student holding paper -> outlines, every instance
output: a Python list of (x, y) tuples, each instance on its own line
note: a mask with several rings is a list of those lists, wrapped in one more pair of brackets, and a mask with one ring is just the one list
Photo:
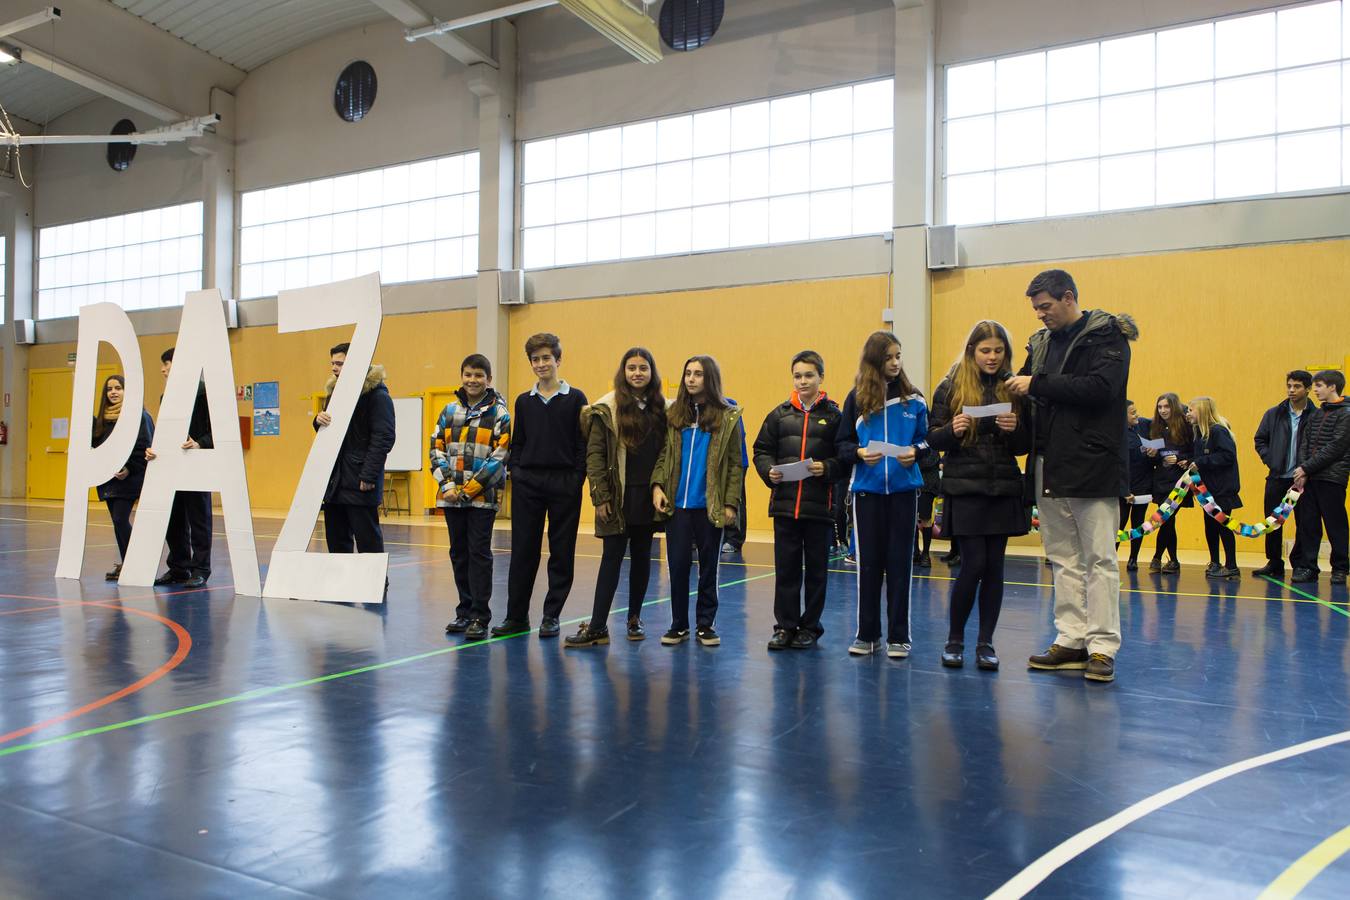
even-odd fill
[[(1142, 443), (1148, 432), (1150, 422), (1138, 416), (1137, 408), (1132, 401), (1127, 401), (1126, 427), (1124, 441), (1125, 451), (1128, 461), (1128, 494), (1120, 501), (1120, 530), (1139, 528), (1146, 519), (1148, 505), (1152, 497), (1153, 461), (1146, 453)], [(1130, 552), (1126, 567), (1127, 571), (1137, 571), (1139, 554), (1143, 540), (1143, 536), (1130, 540)]]
[(651, 478), (653, 504), (660, 514), (671, 516), (667, 527), (667, 554), (671, 591), (672, 625), (660, 640), (663, 645), (675, 646), (689, 640), (689, 589), (692, 552), (696, 550), (699, 564), (698, 591), (696, 611), (696, 637), (701, 646), (720, 646), (720, 637), (713, 627), (718, 605), (717, 577), (723, 529), (736, 520), (744, 474), (742, 409), (728, 402), (722, 390), (720, 368), (711, 356), (693, 356), (685, 362), (677, 398), (668, 411), (664, 443)]
[[(774, 634), (767, 644), (769, 650), (809, 649), (825, 631), (819, 624), (825, 603), (829, 555), (832, 542), (834, 497), (843, 468), (836, 447), (841, 412), (821, 388), (824, 370), (823, 358), (815, 351), (803, 350), (791, 359), (793, 390), (788, 399), (766, 416), (753, 446), (753, 461), (757, 472), (771, 491), (769, 512), (774, 524), (775, 570)], [(805, 566), (805, 609), (802, 604), (803, 562)]]
[(946, 668), (963, 666), (964, 632), (978, 596), (980, 610), (976, 654), (977, 668), (996, 671), (1000, 665), (992, 642), (1003, 596), (1005, 552), (1009, 536), (1028, 534), (1031, 520), (1024, 498), (1023, 473), (1016, 457), (1030, 450), (1030, 433), (1027, 418), (1021, 415), (1022, 400), (1010, 394), (1004, 381), (1013, 373), (1011, 343), (1005, 328), (997, 322), (987, 320), (976, 323), (957, 362), (934, 392), (929, 446), (944, 453), (944, 531), (960, 538), (963, 562), (951, 591), (949, 635), (940, 660)]
[[(1221, 509), (1227, 513), (1242, 507), (1236, 445), (1228, 421), (1218, 413), (1213, 400), (1203, 396), (1191, 401), (1184, 415), (1194, 430), (1193, 456), (1203, 482)], [(1210, 557), (1206, 570), (1207, 577), (1236, 581), (1241, 578), (1236, 562), (1236, 535), (1209, 515), (1204, 513), (1204, 529)], [(1224, 552), (1224, 564), (1219, 564), (1219, 548), (1221, 544)]]
[(870, 655), (880, 649), (882, 586), (886, 588), (887, 656), (904, 659), (911, 653), (910, 590), (913, 545), (917, 521), (917, 492), (924, 482), (916, 461), (927, 453), (928, 410), (921, 393), (913, 386), (903, 370), (900, 342), (892, 332), (876, 331), (865, 341), (854, 389), (848, 394), (842, 412), (837, 443), (842, 464), (854, 466), (852, 480), (858, 568), (858, 625), (856, 638), (849, 648), (852, 655)]
[[(1158, 397), (1149, 433), (1149, 439), (1164, 441), (1162, 449), (1146, 448), (1146, 454), (1152, 461), (1154, 468), (1152, 491), (1155, 504), (1163, 503), (1188, 467), (1192, 442), (1185, 418), (1185, 412), (1176, 393), (1167, 392)], [(1150, 573), (1179, 573), (1177, 526), (1179, 510), (1158, 529), (1154, 556), (1149, 567)], [(1187, 492), (1181, 503), (1181, 507), (1192, 507), (1194, 503), (1192, 494)], [(1171, 558), (1165, 565), (1162, 560), (1165, 551)]]

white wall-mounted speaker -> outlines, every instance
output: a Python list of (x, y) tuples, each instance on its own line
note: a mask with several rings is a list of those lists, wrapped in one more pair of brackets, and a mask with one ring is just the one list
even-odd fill
[(525, 274), (522, 269), (498, 270), (498, 288), (499, 304), (504, 305), (521, 305), (526, 303), (525, 286)]
[(22, 345), (30, 345), (36, 343), (36, 332), (35, 321), (31, 319), (16, 319), (13, 324), (14, 330), (15, 343)]
[(927, 269), (932, 270), (952, 269), (959, 266), (956, 225), (940, 225), (926, 228), (927, 248)]

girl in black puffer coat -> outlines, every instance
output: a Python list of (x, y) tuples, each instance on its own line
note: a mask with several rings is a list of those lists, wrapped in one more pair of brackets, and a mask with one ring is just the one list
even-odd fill
[[(935, 392), (928, 441), (932, 449), (944, 451), (942, 489), (945, 500), (945, 532), (960, 539), (962, 566), (952, 589), (949, 636), (942, 657), (943, 666), (959, 667), (963, 664), (964, 630), (978, 595), (980, 614), (976, 664), (982, 669), (996, 669), (999, 663), (991, 642), (1002, 602), (1006, 545), (1009, 537), (1029, 533), (1030, 515), (1025, 503), (1023, 474), (1016, 457), (1029, 452), (1031, 440), (1029, 417), (1022, 415), (1021, 402), (1009, 393), (1003, 382), (1013, 372), (1011, 343), (1002, 324), (988, 320), (979, 322), (970, 333), (961, 358)], [(1012, 403), (1012, 412), (994, 417), (971, 418), (963, 409), (996, 403)]]
[[(112, 520), (120, 559), (124, 561), (132, 530), (131, 511), (141, 494), (147, 463), (144, 452), (152, 443), (154, 429), (151, 417), (143, 408), (139, 412), (139, 431), (132, 451), (124, 466), (109, 480), (97, 488), (97, 495), (105, 504)], [(98, 447), (108, 439), (121, 416), (125, 385), (124, 375), (114, 374), (105, 380), (92, 430), (93, 446)], [(108, 581), (118, 580), (122, 565), (120, 561), (105, 576)]]
[[(1218, 414), (1213, 400), (1208, 397), (1198, 397), (1190, 402), (1184, 415), (1194, 429), (1193, 458), (1203, 482), (1221, 509), (1228, 513), (1242, 507), (1236, 445), (1228, 421)], [(1235, 560), (1236, 534), (1205, 513), (1204, 525), (1210, 560), (1205, 572), (1208, 577), (1237, 581), (1241, 576)], [(1220, 544), (1224, 552), (1224, 562), (1221, 567), (1219, 560)]]
[[(1162, 504), (1189, 466), (1193, 442), (1189, 427), (1185, 420), (1185, 411), (1177, 394), (1168, 392), (1157, 397), (1149, 433), (1150, 439), (1164, 439), (1163, 450), (1145, 449), (1154, 464), (1153, 499), (1156, 504)], [(1177, 526), (1178, 510), (1158, 529), (1154, 555), (1149, 568), (1149, 572), (1174, 574), (1179, 572)], [(1193, 495), (1188, 491), (1181, 502), (1180, 507), (1190, 507), (1194, 505)], [(1170, 558), (1164, 565), (1163, 558), (1165, 551)]]

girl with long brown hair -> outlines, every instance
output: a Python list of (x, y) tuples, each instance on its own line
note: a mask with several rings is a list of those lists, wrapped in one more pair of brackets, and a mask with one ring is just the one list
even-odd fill
[[(105, 504), (112, 520), (120, 560), (124, 561), (132, 530), (131, 515), (133, 506), (141, 494), (146, 466), (145, 450), (152, 443), (154, 426), (148, 413), (143, 408), (140, 412), (139, 430), (135, 445), (125, 465), (109, 480), (97, 488), (97, 495)], [(100, 446), (111, 434), (122, 414), (122, 407), (125, 390), (125, 377), (120, 374), (109, 375), (104, 382), (93, 426), (93, 446)], [(105, 576), (108, 581), (118, 580), (122, 565), (120, 561)]]
[[(1154, 462), (1153, 494), (1155, 502), (1162, 504), (1188, 467), (1191, 454), (1192, 438), (1185, 419), (1185, 411), (1176, 393), (1166, 391), (1157, 398), (1149, 432), (1150, 439), (1164, 439), (1164, 449), (1147, 448), (1145, 452)], [(1154, 555), (1149, 568), (1150, 573), (1179, 573), (1177, 526), (1178, 511), (1158, 529)], [(1192, 496), (1188, 491), (1180, 506), (1193, 507)], [(1171, 557), (1167, 563), (1163, 563), (1164, 551)]]
[(608, 620), (619, 581), (625, 551), (630, 557), (627, 621), (627, 639), (634, 642), (646, 638), (640, 615), (650, 579), (653, 534), (661, 529), (666, 514), (656, 512), (651, 497), (652, 474), (666, 437), (666, 403), (653, 354), (644, 347), (627, 349), (620, 360), (611, 391), (582, 412), (582, 429), (587, 439), (586, 465), (592, 501), (596, 508), (595, 532), (603, 547), (591, 619), (563, 641), (565, 646), (576, 648), (609, 644)]
[(916, 461), (927, 452), (928, 409), (921, 394), (906, 377), (901, 359), (901, 343), (891, 331), (876, 331), (865, 342), (854, 387), (843, 404), (838, 441), (841, 461), (854, 468), (851, 483), (857, 544), (858, 630), (849, 652), (855, 655), (869, 655), (880, 649), (882, 586), (887, 587), (887, 656), (905, 659), (911, 650), (909, 601), (913, 546), (917, 521), (917, 493), (923, 482)]
[(652, 501), (659, 513), (670, 516), (667, 531), (667, 553), (671, 591), (672, 626), (661, 638), (662, 645), (675, 646), (689, 639), (688, 600), (693, 548), (697, 550), (699, 565), (696, 632), (700, 645), (715, 646), (721, 642), (713, 626), (718, 606), (717, 575), (724, 526), (735, 523), (743, 482), (743, 431), (740, 408), (730, 403), (723, 394), (720, 370), (713, 357), (701, 355), (686, 359), (677, 396), (668, 413), (664, 444), (652, 476)]
[[(959, 538), (963, 562), (951, 591), (949, 635), (941, 657), (944, 667), (962, 667), (965, 627), (978, 598), (980, 612), (976, 654), (977, 668), (995, 671), (1000, 664), (992, 642), (1002, 602), (1007, 538), (1029, 533), (1030, 513), (1023, 498), (1023, 475), (1016, 457), (1030, 451), (1029, 419), (1022, 414), (1022, 401), (1008, 391), (1005, 381), (1014, 371), (1012, 346), (1006, 330), (1000, 323), (984, 319), (974, 326), (956, 363), (934, 393), (928, 440), (933, 449), (944, 452), (942, 489), (945, 499), (946, 532)], [(973, 418), (966, 410), (998, 403), (1010, 403), (1009, 413)]]

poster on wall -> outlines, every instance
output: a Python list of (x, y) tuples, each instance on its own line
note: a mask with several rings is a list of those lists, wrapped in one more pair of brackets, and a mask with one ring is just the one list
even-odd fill
[(254, 405), (253, 424), (253, 435), (258, 436), (275, 436), (280, 435), (279, 382), (262, 382), (253, 384), (252, 391)]

